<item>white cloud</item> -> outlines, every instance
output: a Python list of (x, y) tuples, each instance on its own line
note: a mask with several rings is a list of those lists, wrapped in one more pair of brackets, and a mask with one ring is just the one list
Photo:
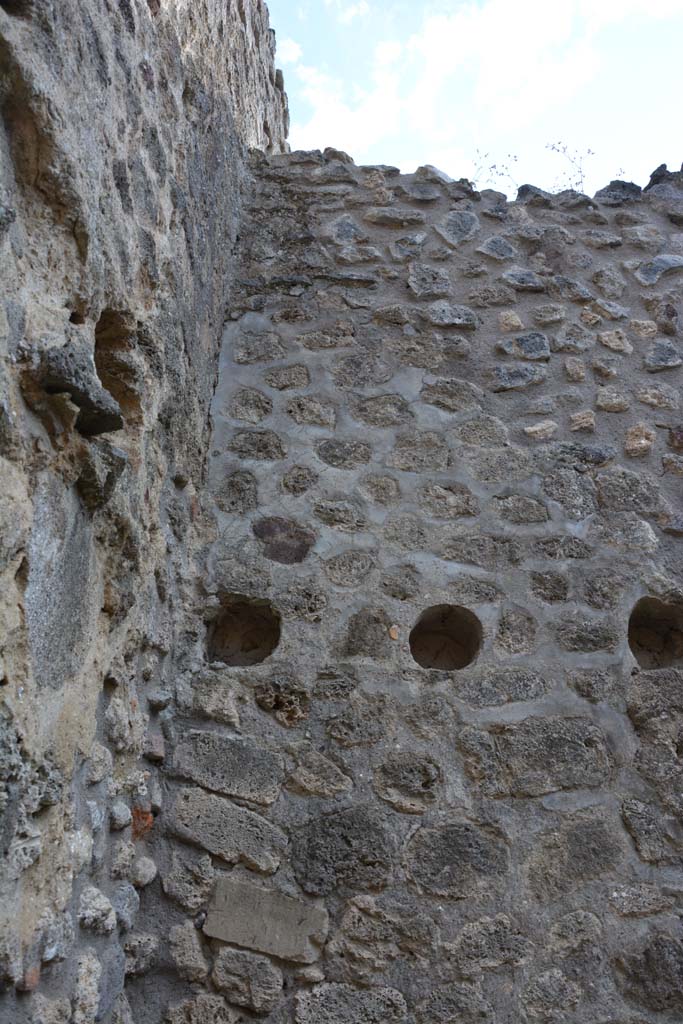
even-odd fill
[(345, 8), (340, 12), (339, 19), (342, 24), (350, 24), (355, 18), (369, 14), (370, 9), (369, 4), (364, 0), (360, 0), (360, 2), (351, 5)]
[(598, 3), (593, 0), (574, 0), (580, 15), (593, 30), (597, 30), (611, 24), (620, 22), (627, 18), (637, 16), (660, 19), (667, 18), (683, 13), (683, 0), (602, 0)]
[(587, 39), (577, 31), (576, 0), (559, 5), (548, 18), (546, 0), (518, 0), (514, 5), (507, 0), (489, 0), (481, 6), (469, 3), (452, 15), (437, 15), (426, 18), (419, 32), (409, 39), (407, 46), (418, 68), (416, 80), (407, 103), (408, 115), (413, 125), (438, 136), (444, 127), (444, 107), (469, 95), (468, 114), (475, 112), (494, 128), (520, 127), (545, 109), (568, 99), (592, 77), (597, 67), (595, 55)]
[(403, 52), (403, 44), (395, 40), (390, 41), (382, 41), (377, 44), (375, 51), (375, 64), (380, 67), (387, 66), (397, 61)]
[[(503, 162), (506, 151), (520, 155), (519, 175), (538, 181), (558, 173), (558, 157), (545, 151), (546, 142), (560, 136), (573, 149), (600, 148), (609, 125), (622, 149), (613, 168), (596, 167), (596, 174), (613, 174), (625, 161), (627, 147), (637, 150), (636, 137), (616, 119), (630, 104), (622, 98), (640, 75), (645, 97), (651, 74), (644, 71), (646, 59), (656, 68), (656, 56), (639, 49), (639, 26), (671, 33), (666, 21), (683, 15), (683, 0), (564, 0), (550, 11), (545, 0), (466, 0), (444, 13), (425, 12), (417, 30), (402, 39), (392, 23), (394, 38), (377, 41), (371, 61), (362, 68), (356, 63), (343, 80), (328, 71), (299, 65), (296, 71), (310, 115), (294, 117), (291, 138), (293, 147), (315, 148), (330, 144), (346, 149), (358, 160), (393, 162), (410, 171), (419, 163), (433, 163), (454, 176), (473, 174), (477, 150), (491, 153), (493, 162)], [(324, 0), (338, 21), (348, 23), (370, 10), (366, 0)], [(643, 128), (654, 119), (642, 110)], [(600, 87), (607, 95), (590, 94), (592, 89)]]
[(379, 62), (373, 70), (371, 87), (367, 89), (356, 88), (352, 97), (346, 96), (343, 82), (319, 69), (300, 64), (295, 72), (301, 84), (301, 93), (314, 110), (306, 123), (297, 122), (292, 125), (291, 142), (294, 148), (311, 149), (330, 145), (350, 151), (352, 155), (359, 155), (380, 140), (400, 130), (399, 74)]
[(283, 64), (293, 64), (298, 63), (302, 55), (302, 48), (297, 42), (290, 38), (285, 38), (277, 42), (276, 58)]
[(325, 0), (325, 6), (334, 8), (337, 13), (337, 20), (342, 24), (347, 25), (352, 23), (356, 18), (365, 16), (370, 13), (370, 7), (367, 0), (358, 0), (358, 2), (349, 4), (341, 0)]

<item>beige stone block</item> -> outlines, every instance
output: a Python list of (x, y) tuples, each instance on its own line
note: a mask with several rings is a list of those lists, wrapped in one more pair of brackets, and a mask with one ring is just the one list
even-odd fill
[(510, 332), (523, 329), (524, 325), (521, 319), (517, 313), (513, 311), (503, 311), (499, 313), (498, 319), (500, 329), (507, 332)]
[(599, 388), (596, 398), (596, 408), (601, 411), (613, 413), (620, 413), (628, 410), (631, 404), (629, 396), (625, 393), (610, 387)]
[(564, 367), (566, 375), (569, 381), (574, 382), (583, 382), (586, 377), (586, 368), (583, 360), (576, 357), (569, 357), (565, 360)]
[(639, 338), (650, 339), (656, 336), (658, 328), (656, 323), (651, 320), (630, 320), (630, 328)]
[(640, 422), (628, 429), (625, 436), (624, 450), (626, 455), (633, 457), (641, 457), (649, 453), (656, 438), (656, 434), (655, 429), (648, 424)]
[(622, 330), (617, 328), (613, 330), (598, 332), (598, 340), (602, 345), (610, 350), (626, 354), (632, 354), (633, 347)]
[(203, 930), (207, 936), (294, 962), (311, 963), (318, 959), (328, 931), (328, 914), (326, 910), (278, 892), (224, 877), (218, 883)]
[(549, 420), (545, 420), (524, 428), (524, 432), (526, 436), (533, 440), (539, 441), (548, 440), (552, 438), (557, 433), (558, 425), (555, 421)]
[(583, 410), (570, 416), (570, 430), (574, 432), (594, 432), (595, 428), (595, 413), (591, 410)]

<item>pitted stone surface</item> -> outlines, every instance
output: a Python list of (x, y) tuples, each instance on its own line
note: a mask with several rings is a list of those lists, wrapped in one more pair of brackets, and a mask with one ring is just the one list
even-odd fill
[(202, 847), (228, 863), (244, 863), (253, 870), (269, 874), (277, 869), (287, 844), (286, 835), (266, 819), (250, 811), (231, 803), (227, 799), (207, 793), (201, 789), (181, 789), (176, 799), (170, 822), (173, 833), (186, 841)]
[(215, 733), (193, 732), (179, 743), (175, 751), (174, 766), (177, 773), (209, 790), (257, 804), (268, 805), (277, 799), (284, 776), (284, 763), (282, 757), (250, 741), (234, 737), (225, 737)]
[[(326, 240), (324, 281), (293, 296), (262, 285), (258, 245), (247, 236), (241, 251), (252, 294), (235, 296), (235, 332), (257, 303), (264, 333), (277, 332), (291, 363), (308, 368), (283, 399), (275, 386), (280, 356), (268, 367), (239, 363), (225, 346), (214, 417), (215, 480), (241, 468), (230, 447), (230, 394), (261, 387), (274, 405), (258, 429), (275, 434), (284, 465), (243, 463), (257, 477), (259, 507), (240, 524), (220, 514), (216, 553), (247, 538), (251, 516), (277, 514), (316, 529), (315, 547), (293, 571), (310, 593), (327, 592), (314, 621), (289, 611), (292, 582), (278, 569), (269, 574), (269, 597), (284, 611), (282, 643), (259, 672), (266, 681), (294, 658), (305, 733), (286, 749), (297, 761), (275, 806), (278, 825), (290, 795), (305, 802), (291, 834), (291, 862), (300, 892), (324, 900), (332, 915), (315, 1012), (367, 1014), (354, 985), (396, 987), (417, 1022), (514, 1019), (588, 1021), (597, 1000), (606, 1021), (644, 1012), (620, 981), (621, 952), (635, 948), (631, 921), (653, 922), (663, 913), (672, 936), (677, 926), (656, 895), (633, 895), (634, 914), (610, 895), (649, 864), (671, 864), (675, 799), (664, 747), (673, 733), (639, 709), (658, 692), (642, 672), (635, 688), (626, 624), (638, 593), (680, 594), (674, 488), (679, 384), (678, 296), (639, 281), (638, 272), (675, 283), (675, 260), (658, 262), (622, 217), (622, 193), (615, 187), (598, 207), (585, 198), (523, 190), (514, 205), (483, 192), (479, 198), (442, 178), (344, 166), (346, 195), (330, 210), (302, 155), (259, 164), (259, 200), (293, 212), (306, 187), (309, 241), (301, 244), (301, 275), (319, 238)], [(452, 673), (418, 668), (405, 641), (421, 612), (438, 603), (460, 603), (480, 616), (484, 642), (472, 666)], [(389, 905), (400, 893), (417, 919), (437, 901), (449, 936), (420, 947), (430, 987), (417, 977), (408, 937), (398, 938)], [(667, 229), (637, 188), (627, 199), (664, 247)], [(606, 952), (567, 974), (567, 950), (590, 948)], [(523, 975), (505, 997), (492, 979), (507, 964)], [(349, 265), (353, 250), (364, 271), (353, 283), (334, 268)], [(658, 699), (677, 717), (676, 684)], [(291, 426), (293, 402), (316, 413)], [(265, 224), (256, 205), (251, 228), (255, 239)], [(335, 675), (333, 700), (316, 679)], [(658, 789), (654, 802), (642, 799), (641, 785)], [(523, 921), (508, 907), (534, 907)], [(542, 953), (541, 930), (557, 936)], [(602, 996), (587, 998), (586, 985), (601, 985)], [(457, 978), (443, 975), (444, 962), (456, 965)], [(347, 909), (340, 925), (334, 915), (342, 900)], [(289, 472), (305, 482), (290, 491)], [(311, 642), (313, 655), (292, 654)], [(428, 182), (428, 199), (413, 189)]]
[[(471, 1024), (673, 1024), (681, 1017), (681, 766), (683, 637), (680, 281), (683, 174), (658, 167), (648, 188), (615, 181), (593, 198), (523, 186), (514, 201), (423, 165), (411, 176), (387, 166), (359, 167), (341, 150), (286, 153), (286, 104), (263, 5), (138, 2), (45, 4), (0, 2), (3, 77), (0, 143), (0, 575), (0, 770), (3, 858), (0, 874), (0, 1021), (15, 1024), (234, 1024), (256, 1014), (275, 1024)], [(468, 666), (442, 670), (440, 646), (464, 642), (436, 630), (412, 657), (410, 634), (423, 613), (451, 606), (477, 635)], [(234, 609), (225, 645), (215, 642), (227, 608)], [(278, 624), (267, 643), (262, 609)]]
[(461, 741), (470, 772), (479, 782), (485, 792), (495, 796), (510, 793), (522, 796), (537, 796), (565, 788), (593, 787), (607, 782), (610, 776), (611, 758), (602, 732), (587, 719), (529, 719), (518, 725), (496, 729), (494, 733), (464, 730)]
[(229, 1002), (245, 1007), (260, 1015), (265, 1015), (276, 1006), (283, 984), (282, 972), (265, 957), (245, 951), (222, 948), (216, 958), (212, 974), (213, 983), (226, 997)]
[(351, 1019), (358, 1024), (401, 1024), (407, 1017), (407, 1006), (401, 993), (393, 989), (381, 988), (363, 991), (344, 984), (323, 984), (297, 996), (295, 1021), (299, 1024), (315, 1024), (323, 1019), (331, 1024), (344, 1024)]
[[(253, 0), (230, 6), (209, 0), (198, 13), (190, 3), (65, 1), (58, 4), (0, 3), (2, 95), (0, 118), (0, 560), (0, 768), (2, 853), (0, 871), (0, 1020), (20, 1024), (140, 1023), (143, 1014), (163, 1020), (171, 993), (163, 985), (146, 1009), (131, 1008), (121, 989), (156, 971), (154, 934), (131, 935), (139, 901), (157, 904), (153, 847), (166, 794), (161, 779), (168, 742), (158, 719), (175, 713), (175, 683), (187, 652), (185, 611), (194, 583), (209, 408), (223, 324), (226, 291), (236, 271), (232, 248), (239, 229), (251, 145), (275, 153), (286, 149), (287, 104), (264, 3)], [(259, 500), (250, 477), (240, 477), (224, 489), (223, 508), (241, 516)], [(269, 398), (258, 388), (234, 409), (247, 429), (269, 415)], [(270, 358), (280, 343), (277, 330), (250, 334), (251, 355)], [(172, 926), (147, 907), (159, 933)]]
[(295, 872), (304, 891), (317, 895), (327, 895), (337, 892), (380, 889), (386, 884), (390, 876), (394, 851), (392, 837), (380, 814), (363, 806), (358, 806), (313, 820), (295, 836), (293, 847), (293, 863)]
[(440, 826), (420, 828), (407, 847), (408, 868), (410, 876), (420, 891), (432, 896), (440, 896), (455, 899), (463, 899), (476, 892), (496, 887), (500, 891), (499, 879), (509, 870), (509, 856), (506, 841), (502, 834), (464, 822), (456, 822)]

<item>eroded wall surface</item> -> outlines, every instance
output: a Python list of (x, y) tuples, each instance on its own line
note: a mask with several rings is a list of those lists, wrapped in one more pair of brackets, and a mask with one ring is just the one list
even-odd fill
[[(278, 152), (286, 146), (287, 109), (265, 8), (258, 0), (233, 3), (142, 0), (4, 0), (0, 5), (0, 562), (0, 1019), (4, 1022), (118, 1020), (125, 974), (124, 931), (139, 902), (136, 888), (152, 878), (143, 838), (162, 797), (142, 758), (150, 710), (143, 690), (165, 681), (183, 641), (185, 609), (195, 600), (197, 574), (190, 566), (202, 516), (197, 497), (204, 471), (208, 417), (236, 241), (248, 146)], [(112, 829), (133, 820), (136, 841), (126, 868), (112, 864)]]
[(0, 1022), (17, 1024), (381, 1024), (673, 1024), (683, 1017), (681, 738), (683, 734), (683, 572), (681, 568), (683, 176), (658, 169), (647, 190), (616, 181), (593, 197), (523, 187), (514, 203), (425, 167), (407, 177), (388, 167), (357, 167), (339, 151), (286, 154), (287, 106), (262, 3), (0, 0), (0, 262), (1, 268), (0, 487)]

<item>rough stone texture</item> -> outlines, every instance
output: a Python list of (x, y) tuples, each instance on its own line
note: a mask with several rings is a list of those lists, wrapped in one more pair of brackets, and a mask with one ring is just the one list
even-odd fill
[(255, 870), (270, 874), (276, 870), (282, 853), (286, 845), (286, 836), (266, 819), (221, 797), (215, 796), (199, 788), (180, 790), (171, 815), (171, 827), (178, 836), (200, 846), (230, 864), (242, 862)]
[[(657, 169), (647, 190), (615, 181), (593, 198), (523, 186), (514, 202), (424, 166), (407, 176), (388, 166), (358, 167), (340, 150), (286, 153), (286, 103), (261, 0), (190, 3), (0, 1), (0, 477), (0, 1021), (4, 1024), (234, 1024), (257, 1013), (275, 1024), (461, 1024), (480, 1019), (495, 1024), (675, 1024), (683, 1012), (681, 736), (683, 732), (681, 308), (683, 173)], [(228, 666), (211, 640), (227, 607), (226, 644), (245, 656)], [(447, 604), (470, 616), (429, 615), (425, 635), (410, 637), (423, 612)], [(276, 614), (275, 649), (259, 635), (271, 607)], [(643, 597), (653, 616), (629, 629), (629, 614)]]
[(424, 827), (417, 832), (408, 846), (406, 853), (409, 875), (420, 891), (433, 896), (463, 899), (484, 889), (491, 891), (495, 884), (509, 869), (509, 855), (503, 834), (464, 822), (455, 822), (432, 828)]
[(194, 982), (203, 982), (208, 975), (208, 967), (203, 952), (199, 934), (192, 922), (188, 921), (183, 924), (174, 926), (171, 930), (169, 937), (169, 948), (174, 965), (180, 977), (187, 981)]
[[(146, 736), (149, 717), (164, 713), (145, 696), (173, 685), (186, 635), (196, 576), (192, 555), (201, 543), (199, 494), (203, 485), (208, 417), (229, 286), (236, 272), (232, 251), (249, 182), (248, 146), (278, 153), (286, 148), (287, 108), (281, 78), (273, 68), (274, 41), (261, 0), (237, 4), (69, 1), (0, 4), (0, 426), (0, 682), (0, 836), (0, 1019), (4, 1021), (132, 1021), (119, 996), (124, 982), (123, 932), (132, 928), (138, 898), (130, 882), (143, 886), (157, 874), (151, 846), (162, 793), (157, 775), (163, 758), (163, 737), (157, 726)], [(113, 849), (116, 834), (136, 842), (137, 854), (125, 862)], [(166, 1011), (164, 993), (145, 1014), (158, 1022)]]
[(259, 1014), (268, 1013), (276, 1005), (283, 983), (282, 973), (266, 957), (243, 951), (224, 948), (219, 953), (214, 964), (212, 978), (216, 987), (227, 997), (228, 1001), (248, 1008)]
[(191, 999), (187, 999), (171, 1006), (163, 1019), (165, 1024), (236, 1024), (240, 1017), (239, 1012), (228, 1006), (222, 996), (202, 993)]
[[(330, 152), (258, 159), (257, 190), (241, 249), (246, 292), (235, 292), (215, 404), (209, 494), (238, 471), (254, 474), (259, 507), (237, 517), (217, 508), (217, 537), (208, 555), (209, 588), (226, 588), (223, 564), (237, 581), (258, 573), (264, 595), (284, 612), (281, 644), (250, 678), (234, 674), (264, 711), (261, 693), (280, 693), (304, 711), (277, 720), (295, 740), (279, 739), (294, 764), (270, 816), (290, 835), (289, 862), (300, 893), (323, 900), (331, 915), (329, 943), (308, 981), (321, 983), (295, 998), (295, 1019), (365, 1020), (407, 1013), (419, 1021), (642, 1021), (659, 1019), (641, 967), (650, 934), (681, 935), (673, 910), (681, 888), (676, 756), (679, 670), (661, 668), (656, 682), (640, 671), (628, 642), (628, 616), (641, 595), (683, 601), (676, 526), (679, 395), (675, 260), (649, 267), (629, 218), (666, 238), (672, 234), (649, 193), (630, 192), (628, 217), (617, 185), (601, 200), (523, 190), (514, 204), (445, 180), (427, 168), (408, 178), (387, 168), (360, 168)], [(473, 610), (482, 622), (482, 644), (472, 665), (456, 671), (418, 668), (411, 655), (410, 632), (424, 608), (450, 603)], [(273, 405), (259, 424), (282, 459), (235, 458), (231, 396), (260, 390)], [(272, 514), (316, 533), (303, 563), (269, 566), (250, 538), (251, 524)], [(240, 363), (240, 337), (257, 331), (271, 339), (272, 357)], [(396, 990), (407, 1010), (377, 1006), (378, 993)], [(246, 710), (239, 719), (262, 742), (261, 719)], [(667, 293), (641, 279), (661, 270)], [(675, 966), (660, 983), (670, 1003)], [(305, 608), (290, 602), (298, 587), (309, 595)]]
[(212, 791), (261, 805), (271, 804), (277, 797), (284, 777), (284, 765), (281, 757), (254, 743), (233, 737), (225, 737), (215, 733), (193, 732), (179, 743), (175, 750), (174, 766), (178, 774)]
[(301, 994), (297, 997), (295, 1019), (298, 1024), (315, 1024), (323, 1019), (331, 1024), (344, 1024), (348, 1021), (353, 1021), (357, 1024), (377, 1024), (381, 1021), (385, 1024), (399, 1024), (406, 1019), (407, 1009), (405, 1001), (401, 993), (393, 989), (379, 988), (363, 992), (348, 985), (336, 984), (323, 984), (306, 993)]

